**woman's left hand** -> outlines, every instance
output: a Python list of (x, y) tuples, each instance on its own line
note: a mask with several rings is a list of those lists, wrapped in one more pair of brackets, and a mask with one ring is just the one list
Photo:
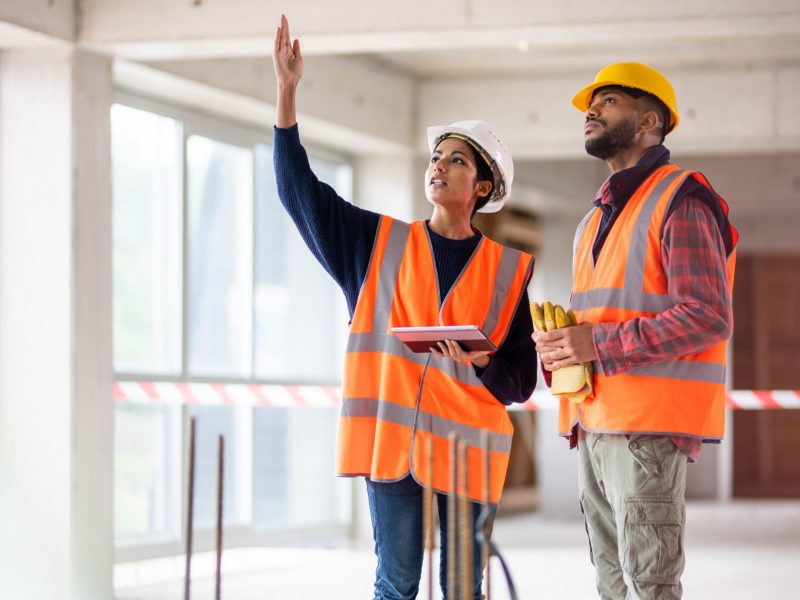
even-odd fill
[(430, 348), (431, 352), (440, 357), (449, 358), (461, 364), (470, 364), (482, 369), (486, 367), (490, 362), (489, 351), (466, 351), (456, 342), (452, 340), (446, 340), (437, 344)]

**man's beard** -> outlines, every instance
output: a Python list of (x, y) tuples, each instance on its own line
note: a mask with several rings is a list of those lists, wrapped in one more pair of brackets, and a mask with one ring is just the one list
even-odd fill
[(587, 153), (602, 160), (606, 160), (616, 155), (621, 151), (626, 149), (632, 146), (635, 140), (636, 126), (634, 116), (629, 119), (621, 122), (613, 127), (607, 127), (603, 133), (597, 137), (585, 140), (585, 148)]

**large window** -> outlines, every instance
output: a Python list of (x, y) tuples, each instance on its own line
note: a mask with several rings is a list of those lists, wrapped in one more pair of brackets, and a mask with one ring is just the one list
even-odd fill
[(115, 371), (161, 374), (179, 374), (181, 369), (182, 186), (182, 131), (180, 121), (141, 110), (118, 104), (112, 107), (113, 223), (113, 355)]
[[(117, 405), (115, 423), (115, 528), (118, 548), (169, 546), (176, 552), (183, 535), (188, 422), (197, 418), (195, 524), (200, 544), (215, 522), (216, 460), (217, 435), (225, 435), (225, 525), (233, 532), (225, 540), (257, 540), (275, 533), (346, 525), (349, 519), (349, 485), (333, 476), (332, 462), (336, 416), (334, 408), (256, 408), (238, 400), (229, 406), (209, 406), (197, 390), (205, 384), (223, 389), (226, 383), (283, 385), (294, 384), (334, 386), (338, 384), (347, 328), (346, 306), (341, 291), (311, 255), (278, 200), (272, 164), (271, 138), (265, 133), (132, 98), (112, 107), (114, 365), (118, 380), (149, 389), (189, 390), (186, 396), (162, 394), (160, 401)], [(348, 198), (352, 191), (352, 169), (343, 159), (311, 150), (309, 154), (315, 174)]]
[(191, 135), (187, 142), (188, 203), (188, 283), (187, 294), (188, 316), (188, 372), (197, 375), (247, 377), (251, 374), (252, 340), (253, 222), (253, 149), (222, 143), (202, 136)]
[[(272, 148), (261, 144), (256, 148), (256, 160), (259, 182), (256, 207), (257, 238), (256, 244), (255, 305), (255, 372), (259, 378), (308, 382), (333, 381), (339, 378), (347, 332), (346, 319), (341, 318), (346, 309), (343, 293), (334, 285), (320, 286), (319, 281), (330, 281), (329, 277), (307, 248), (275, 194), (276, 185), (272, 165)], [(352, 173), (350, 166), (319, 158), (311, 158), (311, 165), (318, 178), (339, 190), (350, 190)]]
[[(115, 538), (120, 542), (146, 538), (157, 541), (169, 541), (179, 535), (179, 500), (181, 496), (180, 441), (180, 431), (175, 425), (179, 423), (180, 411), (175, 406), (151, 406), (123, 405), (117, 407), (115, 413), (115, 496)], [(149, 440), (144, 445), (141, 440)]]

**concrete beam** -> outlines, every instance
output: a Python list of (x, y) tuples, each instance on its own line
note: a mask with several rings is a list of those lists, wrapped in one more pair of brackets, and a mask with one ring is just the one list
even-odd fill
[[(800, 34), (800, 13), (794, 0), (768, 0), (757, 5), (746, 0), (735, 0), (723, 3), (715, 0), (679, 0), (669, 3), (643, 3), (636, 0), (620, 0), (602, 11), (579, 11), (573, 3), (524, 3), (517, 0), (499, 0), (491, 3), (471, 0), (442, 0), (432, 4), (423, 0), (390, 3), (353, 0), (348, 2), (324, 3), (313, 0), (294, 1), (289, 12), (294, 34), (302, 38), (305, 54), (373, 53), (438, 49), (510, 47), (525, 43), (532, 48), (618, 47), (621, 39), (627, 44), (646, 43), (654, 47), (678, 40), (715, 39), (740, 39), (747, 36)], [(131, 59), (148, 59), (270, 55), (276, 23), (287, 5), (277, 0), (199, 0), (195, 2), (167, 2), (163, 0), (83, 0), (81, 41)]]
[[(315, 57), (308, 58), (298, 95), (299, 121), (305, 139), (336, 148), (354, 156), (374, 154), (409, 154), (414, 136), (415, 86), (411, 78), (387, 68), (373, 59), (362, 57)], [(163, 62), (146, 66), (120, 61), (115, 67), (115, 79), (118, 86), (128, 91), (142, 93), (185, 106), (270, 128), (274, 122), (276, 94), (276, 83), (271, 58)]]
[(9, 25), (14, 27), (0, 27), (0, 47), (37, 45), (38, 36), (28, 37), (20, 37), (19, 29), (65, 41), (75, 41), (77, 37), (77, 3), (73, 0), (53, 0), (32, 2), (28, 0), (4, 0), (0, 4), (0, 25)]

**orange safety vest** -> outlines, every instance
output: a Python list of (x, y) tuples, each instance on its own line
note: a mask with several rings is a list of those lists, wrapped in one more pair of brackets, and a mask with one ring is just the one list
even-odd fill
[[(661, 233), (668, 208), (687, 177), (693, 177), (713, 192), (709, 183), (700, 173), (684, 170), (672, 165), (665, 165), (655, 170), (638, 188), (618, 216), (594, 264), (592, 250), (601, 219), (601, 209), (593, 208), (578, 227), (573, 248), (573, 288), (570, 303), (580, 323), (622, 322), (639, 317), (652, 317), (677, 304), (681, 299), (669, 296), (668, 283), (661, 262)], [(594, 397), (579, 405), (560, 398), (559, 434), (568, 437), (575, 424), (593, 432), (664, 434), (695, 437), (708, 441), (721, 440), (724, 432), (726, 360), (727, 340), (697, 353), (631, 369), (623, 374), (605, 376), (595, 364)], [(732, 290), (735, 264), (735, 249), (727, 260), (729, 294)], [(714, 193), (727, 219), (727, 204)], [(728, 222), (735, 247), (738, 234)]]
[(498, 348), (503, 343), (532, 272), (533, 257), (483, 238), (440, 306), (437, 274), (427, 229), (422, 221), (409, 224), (382, 215), (366, 277), (355, 308), (345, 360), (342, 404), (338, 426), (336, 469), (340, 476), (367, 476), (374, 481), (388, 482), (401, 480), (410, 473), (422, 486), (432, 483), (425, 456), (428, 439), (432, 439), (433, 457), (432, 487), (439, 492), (451, 493), (448, 433), (455, 430), (466, 447), (468, 477), (467, 494), (473, 501), (483, 501), (484, 460), (481, 445), (482, 430), (488, 430), (490, 449), (490, 501), (499, 502), (510, 452), (513, 428), (505, 408), (480, 381), (472, 367), (431, 354), (415, 354), (389, 332), (393, 326), (478, 325)]

